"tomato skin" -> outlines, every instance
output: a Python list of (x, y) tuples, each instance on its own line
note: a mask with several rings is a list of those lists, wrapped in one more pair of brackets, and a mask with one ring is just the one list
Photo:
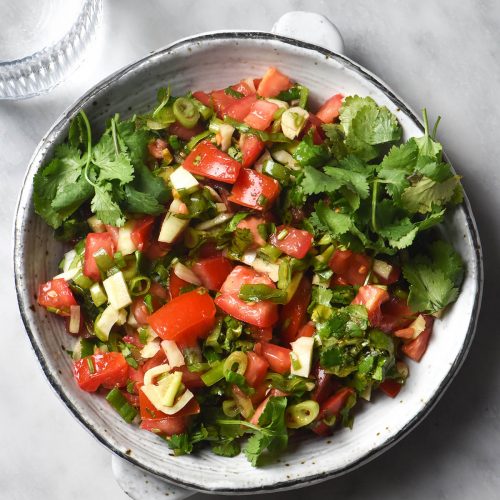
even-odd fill
[(319, 403), (320, 405), (324, 403), (333, 392), (338, 390), (341, 386), (339, 381), (335, 380), (332, 375), (328, 373), (318, 364), (315, 369), (314, 373), (314, 377), (316, 381), (316, 386), (314, 390), (311, 395), (311, 399)]
[(181, 290), (185, 287), (191, 285), (188, 282), (178, 277), (172, 269), (170, 274), (169, 281), (169, 292), (171, 300), (181, 295)]
[(199, 260), (192, 265), (192, 270), (202, 282), (203, 286), (209, 290), (217, 291), (220, 289), (227, 277), (231, 272), (233, 268), (231, 261), (222, 256), (215, 256)]
[(182, 294), (163, 306), (152, 314), (149, 319), (149, 324), (158, 335), (163, 339), (176, 341), (179, 340), (199, 338), (207, 335), (214, 326), (216, 309), (213, 300), (207, 292), (201, 288)]
[(311, 320), (309, 322), (302, 326), (299, 331), (297, 337), (297, 338), (306, 337), (313, 337), (315, 333), (316, 329), (314, 324)]
[(312, 131), (313, 144), (318, 145), (322, 144), (324, 142), (326, 135), (321, 127), (323, 123), (317, 116), (312, 113), (310, 113), (302, 134), (306, 135), (311, 129)]
[(139, 251), (144, 251), (150, 246), (151, 235), (153, 228), (155, 220), (153, 216), (147, 216), (137, 220), (134, 224), (133, 230), (131, 234), (131, 239), (134, 244)]
[[(280, 226), (275, 230), (277, 231), (270, 236), (270, 243), (278, 248), (283, 252), (298, 259), (301, 259), (305, 257), (311, 248), (314, 239), (312, 234), (307, 231), (287, 226)], [(283, 229), (287, 231), (286, 235), (282, 240), (278, 239), (278, 236)]]
[(224, 89), (214, 91), (210, 94), (213, 107), (215, 111), (219, 118), (223, 119), (226, 115), (231, 106), (237, 103), (238, 99), (226, 93)]
[(222, 182), (233, 184), (236, 182), (241, 168), (241, 164), (232, 158), (226, 153), (220, 150), (213, 144), (210, 141), (206, 140), (200, 142), (186, 158), (182, 166), (191, 173), (199, 175)]
[(100, 249), (104, 249), (109, 256), (113, 258), (115, 251), (115, 246), (112, 235), (108, 232), (104, 233), (91, 233), (87, 234), (85, 245), (83, 274), (95, 281), (100, 281), (100, 272), (93, 256), (93, 254)]
[(236, 100), (227, 110), (226, 115), (240, 122), (242, 122), (245, 118), (251, 111), (254, 104), (256, 103), (257, 99), (255, 95), (250, 95)]
[(170, 244), (153, 240), (147, 247), (145, 251), (146, 257), (151, 260), (155, 260), (161, 258), (165, 256), (169, 253), (171, 246)]
[(415, 318), (416, 315), (412, 312), (405, 300), (392, 296), (388, 301), (383, 303), (381, 307), (381, 317), (377, 325), (377, 327), (387, 333), (394, 332), (394, 331), (408, 327)]
[[(243, 168), (240, 172), (239, 176), (236, 182), (233, 186), (231, 193), (228, 200), (232, 202), (252, 209), (261, 211), (270, 207), (280, 193), (280, 187), (278, 181), (266, 175), (249, 169)], [(261, 197), (265, 198), (262, 203)]]
[(320, 108), (316, 115), (322, 122), (327, 123), (332, 123), (338, 118), (340, 109), (342, 105), (343, 97), (345, 97), (341, 94), (336, 94), (329, 98)]
[(275, 324), (278, 319), (277, 305), (268, 301), (262, 301), (254, 303), (248, 303), (238, 298), (240, 289), (243, 284), (263, 284), (275, 288), (274, 284), (268, 277), (263, 275), (248, 267), (242, 266), (236, 266), (228, 276), (221, 288), (221, 294), (214, 300), (217, 306), (227, 313), (242, 321), (261, 328), (266, 328)]
[(418, 362), (421, 360), (427, 349), (430, 338), (432, 331), (434, 321), (434, 317), (427, 315), (423, 315), (425, 319), (426, 323), (426, 327), (424, 331), (415, 339), (401, 346), (401, 350), (406, 356), (415, 361)]
[(70, 306), (78, 304), (69, 286), (65, 280), (61, 278), (58, 278), (39, 285), (37, 299), (38, 303), (44, 307), (50, 307), (58, 310), (57, 314), (64, 316), (70, 316)]
[(338, 419), (340, 412), (346, 404), (348, 399), (351, 394), (355, 394), (353, 388), (343, 387), (325, 401), (320, 407), (320, 411), (316, 421), (312, 428), (315, 433), (322, 436), (330, 435), (332, 431), (332, 428), (322, 421), (326, 418), (331, 418), (334, 416)]
[(238, 83), (230, 87), (234, 90), (244, 95), (245, 96), (255, 95), (256, 91), (254, 85), (253, 87), (248, 83), (244, 80), (243, 80)]
[(282, 91), (288, 90), (292, 85), (291, 80), (283, 74), (274, 67), (270, 67), (264, 75), (257, 88), (257, 92), (260, 96), (265, 97), (275, 97)]
[(211, 97), (208, 93), (201, 91), (197, 91), (193, 93), (193, 97), (203, 104), (208, 107), (212, 107)]
[(276, 104), (263, 100), (256, 100), (251, 107), (250, 111), (244, 119), (244, 123), (257, 130), (266, 130), (271, 124), (273, 120), (274, 115), (278, 108)]
[[(73, 366), (73, 371), (75, 379), (81, 389), (87, 392), (95, 392), (101, 385), (106, 388), (121, 387), (125, 386), (128, 380), (129, 366), (123, 355), (116, 352), (105, 352), (90, 355), (75, 362)], [(91, 373), (91, 366), (93, 366), (93, 373)]]
[(163, 150), (167, 148), (168, 148), (168, 146), (167, 142), (161, 139), (156, 139), (154, 140), (148, 144), (148, 150), (151, 156), (156, 159), (162, 160), (163, 158)]
[(284, 374), (290, 372), (291, 366), (291, 360), (290, 356), (291, 350), (277, 345), (263, 342), (262, 345), (262, 354), (265, 358), (269, 364), (271, 370), (277, 373)]
[(379, 385), (379, 389), (383, 392), (388, 396), (392, 398), (396, 397), (400, 391), (402, 387), (402, 385), (398, 383), (398, 382), (392, 379), (386, 379)]
[(372, 285), (366, 285), (361, 287), (360, 287), (356, 296), (353, 300), (352, 304), (364, 305), (368, 311), (368, 318), (372, 326), (377, 326), (380, 322), (382, 317), (381, 308), (381, 304), (389, 299), (389, 295), (387, 291), (376, 286)]
[(253, 242), (250, 246), (250, 248), (258, 248), (266, 245), (266, 241), (261, 236), (258, 230), (258, 226), (261, 224), (265, 224), (269, 221), (262, 217), (253, 216), (249, 216), (242, 220), (238, 223), (237, 228), (242, 229), (247, 229), (252, 233)]
[(332, 270), (346, 281), (349, 285), (363, 285), (370, 270), (371, 266), (371, 259), (367, 256), (363, 254), (353, 252), (349, 250), (336, 250), (329, 262), (329, 266)]
[(260, 404), (265, 398), (267, 394), (269, 389), (269, 385), (267, 382), (263, 382), (262, 384), (254, 388), (255, 392), (251, 395), (250, 394), (250, 399), (254, 407)]
[(282, 340), (287, 343), (293, 342), (297, 337), (299, 330), (307, 321), (307, 308), (310, 302), (312, 285), (311, 280), (304, 276), (301, 280), (296, 292), (290, 301), (281, 308), (280, 317), (280, 322), (282, 326), (281, 333)]
[(261, 154), (264, 148), (265, 144), (256, 136), (252, 134), (241, 134), (239, 144), (240, 149), (242, 153), (242, 167), (247, 168), (252, 166)]
[(169, 135), (176, 135), (180, 139), (185, 141), (189, 141), (190, 139), (204, 131), (204, 127), (200, 123), (196, 124), (193, 128), (190, 129), (185, 127), (178, 122), (175, 122), (169, 126)]
[(268, 371), (269, 364), (265, 358), (251, 351), (246, 353), (248, 362), (246, 370), (244, 375), (247, 381), (250, 386), (255, 388), (259, 386), (263, 383)]

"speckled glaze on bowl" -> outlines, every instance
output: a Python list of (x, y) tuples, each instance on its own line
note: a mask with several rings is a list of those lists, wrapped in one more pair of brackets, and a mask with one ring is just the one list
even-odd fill
[(125, 116), (146, 110), (154, 102), (157, 87), (170, 83), (174, 94), (193, 89), (221, 88), (244, 76), (261, 74), (270, 65), (278, 66), (285, 74), (309, 87), (313, 101), (318, 102), (337, 91), (349, 94), (369, 95), (396, 114), (403, 128), (405, 137), (422, 134), (422, 126), (410, 109), (379, 80), (363, 68), (345, 57), (314, 45), (270, 34), (254, 32), (227, 32), (202, 35), (180, 41), (129, 66), (108, 78), (81, 98), (58, 120), (41, 142), (31, 161), (17, 209), (14, 254), (17, 292), (22, 317), (31, 342), (46, 375), (55, 390), (75, 416), (98, 440), (122, 458), (168, 481), (194, 490), (234, 494), (238, 492), (259, 492), (303, 486), (348, 472), (388, 449), (414, 428), (437, 402), (463, 362), (472, 340), (480, 306), (482, 283), (482, 260), (479, 239), (468, 201), (449, 215), (443, 227), (443, 232), (461, 254), (467, 266), (462, 293), (441, 321), (437, 322), (428, 351), (420, 364), (410, 363), (411, 377), (397, 399), (377, 397), (358, 411), (353, 430), (339, 430), (333, 439), (312, 437), (295, 441), (279, 463), (257, 469), (251, 467), (243, 456), (230, 459), (215, 456), (208, 449), (192, 456), (172, 457), (165, 443), (154, 435), (124, 423), (102, 398), (79, 391), (72, 378), (71, 360), (63, 350), (74, 342), (65, 332), (64, 323), (35, 305), (37, 284), (54, 276), (64, 248), (52, 238), (52, 231), (34, 214), (32, 199), (32, 177), (67, 134), (69, 121), (82, 107), (96, 127), (117, 111)]

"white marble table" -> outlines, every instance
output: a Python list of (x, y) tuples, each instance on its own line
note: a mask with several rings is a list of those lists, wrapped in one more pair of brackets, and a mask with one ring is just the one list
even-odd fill
[[(461, 372), (429, 418), (401, 444), (363, 468), (347, 476), (300, 491), (272, 495), (276, 498), (291, 499), (306, 495), (318, 498), (366, 499), (495, 499), (500, 497), (500, 339), (497, 323), (498, 309), (494, 283), (500, 280), (500, 266), (494, 263), (499, 254), (500, 172), (500, 102), (500, 5), (493, 0), (405, 0), (334, 0), (284, 0), (280, 1), (202, 0), (106, 0), (101, 42), (78, 72), (48, 96), (21, 102), (0, 102), (0, 200), (0, 260), (3, 264), (0, 285), (2, 329), (0, 336), (0, 392), (3, 401), (0, 416), (0, 499), (80, 500), (92, 498), (118, 500), (126, 498), (112, 478), (109, 452), (99, 444), (73, 419), (50, 389), (30, 347), (18, 314), (12, 272), (12, 223), (16, 200), (28, 161), (36, 144), (61, 111), (96, 81), (129, 62), (182, 36), (214, 29), (269, 29), (275, 19), (288, 10), (313, 10), (329, 16), (343, 32), (347, 54), (380, 76), (416, 110), (426, 105), (431, 115), (444, 115), (438, 134), (457, 170), (461, 173), (478, 221), (486, 259), (486, 284), (482, 313), (474, 346)], [(209, 498), (199, 494), (192, 498)]]

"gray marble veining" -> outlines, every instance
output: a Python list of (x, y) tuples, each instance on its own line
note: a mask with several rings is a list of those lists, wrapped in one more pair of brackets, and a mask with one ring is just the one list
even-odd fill
[(500, 273), (494, 262), (500, 248), (496, 217), (500, 208), (498, 159), (500, 155), (498, 136), (500, 113), (497, 96), (500, 85), (500, 6), (494, 1), (413, 0), (297, 1), (184, 0), (181, 8), (176, 0), (140, 2), (114, 0), (105, 2), (104, 25), (100, 41), (91, 56), (71, 78), (47, 96), (23, 102), (0, 102), (0, 138), (3, 175), (0, 185), (0, 228), (3, 244), (0, 255), (6, 278), (0, 281), (4, 324), (1, 390), (5, 402), (0, 417), (0, 499), (86, 499), (96, 496), (112, 500), (126, 498), (112, 479), (109, 453), (81, 429), (50, 390), (32, 353), (17, 313), (11, 267), (11, 228), (15, 202), (29, 157), (44, 133), (65, 107), (100, 78), (153, 49), (195, 32), (228, 28), (269, 29), (276, 18), (288, 10), (313, 10), (327, 15), (337, 24), (345, 40), (346, 54), (379, 75), (416, 110), (426, 105), (432, 116), (443, 114), (439, 135), (456, 169), (464, 176), (464, 183), (476, 215), (484, 246), (486, 279), (483, 310), (473, 348), (460, 374), (430, 417), (402, 443), (362, 469), (340, 479), (296, 492), (273, 494), (275, 498), (291, 499), (306, 494), (320, 498), (335, 496), (348, 499), (375, 498), (497, 499), (500, 485), (500, 367), (496, 361), (500, 346), (497, 328), (494, 287)]

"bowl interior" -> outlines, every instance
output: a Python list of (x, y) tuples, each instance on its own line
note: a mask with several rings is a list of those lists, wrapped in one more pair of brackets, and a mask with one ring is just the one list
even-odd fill
[(34, 213), (32, 203), (32, 179), (37, 169), (52, 153), (54, 147), (67, 134), (68, 120), (83, 107), (96, 127), (117, 111), (124, 116), (144, 111), (154, 103), (157, 87), (170, 84), (174, 94), (193, 89), (207, 90), (224, 87), (243, 77), (261, 75), (268, 66), (273, 65), (310, 88), (312, 99), (318, 101), (336, 93), (370, 95), (380, 104), (384, 104), (399, 117), (405, 136), (421, 135), (422, 128), (405, 105), (369, 74), (348, 60), (308, 45), (266, 34), (226, 34), (205, 35), (183, 41), (156, 53), (114, 75), (86, 95), (60, 119), (44, 139), (33, 158), (20, 199), (16, 224), (16, 278), (21, 311), (32, 342), (49, 380), (74, 414), (91, 430), (98, 439), (118, 454), (154, 473), (192, 488), (208, 491), (258, 490), (290, 487), (298, 483), (306, 484), (342, 473), (377, 455), (408, 432), (436, 401), (462, 362), (471, 340), (479, 307), (481, 280), (478, 240), (468, 206), (457, 209), (446, 220), (444, 231), (467, 264), (465, 282), (459, 299), (441, 321), (437, 321), (428, 351), (420, 364), (410, 363), (411, 375), (407, 384), (396, 399), (377, 397), (358, 412), (353, 429), (340, 430), (331, 438), (304, 438), (284, 455), (280, 463), (257, 469), (251, 467), (243, 456), (231, 459), (217, 457), (207, 450), (193, 456), (172, 457), (166, 444), (154, 435), (124, 423), (102, 398), (80, 391), (73, 382), (70, 358), (65, 352), (75, 341), (65, 333), (64, 323), (35, 305), (37, 284), (53, 277), (65, 248), (52, 237), (52, 230)]

